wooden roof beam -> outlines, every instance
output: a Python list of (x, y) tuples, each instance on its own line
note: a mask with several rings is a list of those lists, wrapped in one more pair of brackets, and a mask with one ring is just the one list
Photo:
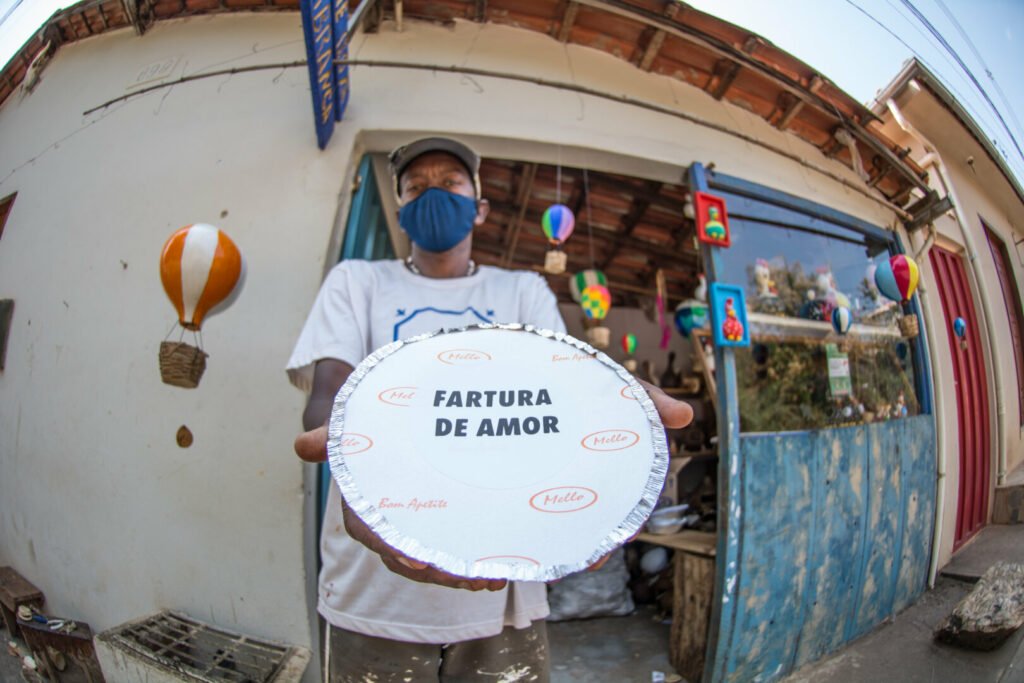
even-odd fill
[(662, 29), (655, 29), (653, 34), (650, 39), (638, 66), (641, 70), (650, 71), (651, 66), (662, 46), (667, 35)]
[(806, 103), (802, 100), (794, 97), (787, 92), (783, 91), (779, 96), (777, 108), (783, 113), (774, 126), (780, 130), (786, 130), (790, 124), (796, 117), (804, 107)]
[(559, 42), (568, 42), (569, 36), (579, 10), (579, 4), (574, 0), (570, 0), (563, 15), (558, 32), (556, 37)]
[(511, 264), (518, 244), (519, 236), (529, 204), (529, 200), (539, 164), (529, 163), (525, 165), (515, 204), (518, 212), (513, 220), (507, 233), (508, 241), (506, 250), (502, 257), (506, 267)]
[(715, 63), (712, 75), (705, 89), (710, 94), (717, 100), (721, 100), (732, 85), (741, 70), (741, 65), (734, 61), (727, 59), (722, 59)]
[[(700, 259), (699, 252), (687, 249), (671, 251), (672, 245), (631, 236), (626, 236), (610, 229), (593, 226), (592, 232), (595, 239), (600, 239), (615, 246), (633, 250), (649, 256), (653, 254), (664, 254), (668, 257), (697, 263)], [(525, 207), (495, 200), (490, 201), (493, 210), (512, 212), (519, 210), (525, 218)]]
[(102, 3), (101, 3), (96, 6), (97, 8), (98, 14), (102, 24), (105, 31), (110, 28), (106, 15), (103, 8)]
[[(835, 106), (817, 94), (815, 87), (817, 75), (813, 76), (807, 85), (793, 80), (754, 59), (742, 50), (734, 47), (721, 40), (701, 34), (697, 29), (675, 22), (656, 12), (632, 5), (622, 0), (573, 0), (578, 3), (599, 9), (650, 26), (662, 29), (667, 33), (684, 41), (701, 47), (720, 58), (733, 60), (758, 73), (805, 102), (846, 124), (860, 141), (882, 156), (904, 180), (925, 192), (929, 188), (922, 178), (882, 143), (866, 132), (861, 121), (843, 116)], [(878, 120), (874, 114), (864, 108), (862, 115)]]
[[(621, 222), (623, 229), (620, 234), (627, 237), (631, 236), (635, 228), (650, 206), (651, 202), (640, 196), (636, 196), (633, 201), (629, 211), (622, 217)], [(644, 183), (643, 194), (656, 196), (663, 184), (656, 181), (648, 181)], [(600, 269), (604, 270), (616, 258), (621, 246), (616, 244), (611, 253), (602, 262)]]

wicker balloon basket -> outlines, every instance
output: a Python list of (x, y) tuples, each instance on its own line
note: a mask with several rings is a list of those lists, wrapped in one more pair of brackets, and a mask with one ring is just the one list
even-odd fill
[(610, 344), (610, 329), (602, 326), (599, 326), (586, 329), (587, 341), (593, 346), (600, 349), (607, 348)]
[(899, 321), (899, 324), (902, 335), (907, 338), (914, 338), (918, 336), (919, 332), (919, 325), (917, 316), (913, 314), (908, 314), (901, 317)]
[(196, 388), (205, 369), (208, 354), (198, 348), (182, 342), (173, 342), (165, 341), (160, 344), (159, 357), (159, 363), (162, 381), (167, 384), (185, 388)]
[(567, 256), (564, 252), (555, 250), (550, 250), (545, 253), (545, 263), (544, 268), (546, 273), (553, 274), (560, 274), (565, 272), (567, 264)]

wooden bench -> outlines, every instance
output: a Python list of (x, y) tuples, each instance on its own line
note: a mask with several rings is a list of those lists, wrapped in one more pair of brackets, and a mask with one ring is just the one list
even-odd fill
[(5, 626), (12, 637), (19, 635), (16, 613), (19, 606), (26, 605), (41, 609), (45, 599), (41, 591), (11, 567), (0, 567), (0, 609)]
[(660, 535), (645, 533), (638, 535), (637, 540), (675, 550), (672, 622), (670, 638), (669, 659), (679, 674), (689, 681), (702, 681), (714, 590), (717, 534), (686, 530), (673, 534)]

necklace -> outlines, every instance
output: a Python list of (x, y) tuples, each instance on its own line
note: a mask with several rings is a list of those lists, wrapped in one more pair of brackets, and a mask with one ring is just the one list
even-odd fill
[[(415, 275), (422, 275), (421, 271), (413, 261), (411, 256), (407, 256), (404, 262), (406, 267)], [(473, 259), (469, 259), (467, 271), (464, 277), (472, 276), (476, 271), (477, 267)]]

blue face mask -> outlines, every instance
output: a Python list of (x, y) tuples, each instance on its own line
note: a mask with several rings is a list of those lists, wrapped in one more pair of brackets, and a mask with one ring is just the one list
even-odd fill
[(399, 223), (416, 245), (430, 252), (443, 252), (449, 250), (463, 240), (471, 232), (477, 213), (477, 204), (474, 199), (449, 192), (439, 188), (428, 188), (418, 197), (401, 208), (399, 212)]

